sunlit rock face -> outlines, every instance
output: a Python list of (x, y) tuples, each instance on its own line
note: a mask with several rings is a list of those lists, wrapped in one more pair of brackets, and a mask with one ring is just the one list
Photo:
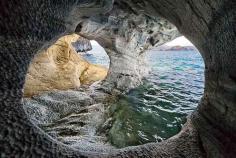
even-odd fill
[(146, 52), (151, 47), (160, 45), (177, 37), (180, 35), (177, 30), (176, 27), (166, 20), (162, 18), (158, 17), (151, 17), (147, 15), (135, 11), (126, 6), (126, 4), (122, 2), (116, 1), (114, 4), (112, 11), (111, 11), (105, 15), (98, 15), (83, 19), (83, 21), (78, 24), (76, 31), (77, 33), (90, 39), (95, 39), (100, 45), (104, 47), (110, 58), (110, 67), (107, 79), (103, 84), (105, 89), (111, 92), (114, 88), (122, 91), (127, 91), (141, 84), (143, 78), (149, 73), (149, 69), (145, 58)]
[(75, 89), (79, 88), (81, 84), (91, 84), (96, 81), (103, 80), (106, 76), (108, 70), (104, 67), (97, 65), (91, 64), (82, 58), (75, 50), (80, 51), (86, 51), (92, 49), (89, 41), (75, 34), (71, 34), (63, 37), (59, 39), (50, 47), (46, 50), (38, 53), (34, 58), (30, 65), (28, 72), (26, 76), (26, 80), (24, 88), (24, 96), (28, 97), (56, 89), (60, 90)]

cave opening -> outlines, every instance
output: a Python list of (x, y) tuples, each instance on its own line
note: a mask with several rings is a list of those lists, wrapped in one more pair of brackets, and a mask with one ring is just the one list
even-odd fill
[[(180, 3), (170, 0), (146, 1), (111, 1), (105, 0), (101, 1), (66, 1), (55, 2), (29, 1), (18, 3), (11, 1), (4, 1), (1, 5), (1, 43), (1, 103), (0, 122), (1, 128), (0, 141), (1, 157), (26, 157), (30, 155), (37, 157), (41, 156), (50, 157), (235, 157), (236, 140), (235, 97), (236, 91), (235, 72), (236, 68), (235, 45), (235, 5), (235, 1), (222, 0), (218, 1), (180, 1)], [(100, 117), (91, 112), (104, 111), (101, 103), (86, 109), (86, 105), (94, 105), (94, 99), (102, 101), (101, 97), (73, 91), (61, 92), (56, 95), (46, 95), (47, 102), (37, 97), (31, 105), (32, 110), (25, 110), (36, 119), (28, 117), (22, 109), (22, 90), (29, 62), (39, 49), (43, 47), (62, 34), (73, 32), (78, 24), (77, 30), (83, 33), (101, 37), (100, 39), (104, 41), (103, 45), (106, 50), (110, 48), (109, 53), (112, 70), (107, 78), (107, 85), (120, 90), (132, 88), (140, 84), (140, 79), (143, 74), (138, 70), (143, 63), (138, 60), (139, 55), (148, 46), (147, 38), (152, 46), (156, 42), (160, 44), (176, 37), (176, 30), (160, 17), (164, 17), (171, 22), (178, 28), (179, 32), (189, 38), (201, 52), (205, 62), (205, 83), (204, 94), (198, 107), (191, 115), (181, 132), (171, 139), (158, 143), (154, 143), (117, 150), (115, 149), (107, 150), (100, 144), (94, 148), (85, 142), (101, 141), (100, 137), (95, 137), (91, 141), (91, 136), (94, 132), (94, 124)], [(51, 137), (36, 126), (54, 119), (58, 121), (55, 126), (49, 123), (48, 127), (52, 129)], [(89, 129), (90, 133), (82, 142), (70, 137), (84, 133), (84, 129)], [(67, 61), (69, 52), (57, 63), (61, 64)], [(93, 116), (90, 122), (82, 121), (88, 116)], [(54, 139), (59, 132), (59, 138), (64, 144), (58, 142)], [(49, 71), (44, 75), (51, 75), (54, 71)], [(72, 84), (58, 83), (58, 86)], [(74, 80), (76, 87), (81, 85)], [(73, 147), (67, 145), (74, 141)], [(102, 93), (93, 90), (97, 95)], [(88, 122), (92, 124), (87, 124), (89, 128), (84, 128)], [(55, 61), (59, 58), (49, 58)], [(65, 99), (66, 102), (57, 100)], [(37, 105), (42, 101), (42, 106)], [(62, 78), (56, 77), (56, 81)], [(64, 135), (66, 139), (62, 139)]]
[[(80, 81), (78, 86), (72, 84), (72, 88), (68, 86), (62, 89), (56, 88), (63, 91), (56, 93), (54, 92), (41, 95), (32, 100), (28, 99), (24, 100), (25, 110), (31, 115), (40, 108), (34, 102), (42, 105), (42, 101), (47, 103), (45, 106), (47, 114), (35, 122), (50, 135), (56, 138), (62, 142), (73, 146), (79, 142), (86, 148), (88, 146), (93, 147), (100, 143), (106, 148), (114, 147), (119, 148), (144, 144), (151, 142), (161, 142), (175, 135), (180, 132), (187, 119), (186, 117), (194, 110), (202, 97), (204, 85), (203, 80), (204, 64), (200, 54), (193, 45), (184, 47), (179, 46), (182, 42), (177, 42), (175, 46), (171, 47), (164, 45), (157, 47), (152, 48), (155, 43), (158, 45), (165, 43), (179, 36), (176, 27), (164, 19), (158, 19), (162, 22), (155, 26), (151, 25), (152, 29), (161, 29), (165, 34), (158, 32), (147, 30), (147, 34), (135, 31), (131, 33), (132, 37), (128, 43), (127, 40), (116, 35), (117, 39), (113, 41), (105, 40), (103, 34), (107, 35), (107, 29), (104, 30), (100, 29), (95, 35), (82, 29), (90, 26), (90, 22), (84, 26), (80, 24), (80, 32), (76, 35), (76, 40), (73, 39), (68, 45), (69, 49), (60, 48), (63, 43), (55, 43), (59, 49), (55, 49), (60, 56), (52, 57), (59, 63), (55, 66), (62, 67), (59, 77), (64, 71), (68, 72), (58, 86), (65, 86), (71, 79), (74, 75)], [(124, 94), (115, 94), (115, 99), (110, 99), (109, 95), (116, 89)], [(54, 106), (48, 108), (49, 99)], [(99, 85), (92, 86), (91, 85), (99, 80)], [(59, 106), (56, 104), (57, 100), (63, 103)], [(78, 56), (71, 56), (71, 52), (76, 53)], [(69, 91), (68, 89), (76, 89), (80, 91)], [(29, 109), (26, 105), (33, 105)], [(63, 64), (70, 66), (59, 66)], [(90, 89), (85, 91), (84, 87)], [(86, 144), (89, 140), (92, 143)], [(75, 75), (78, 71), (80, 75)], [(111, 100), (107, 102), (107, 97)], [(82, 72), (77, 69), (83, 69)], [(60, 77), (56, 79), (60, 81)], [(87, 119), (84, 115), (88, 115)], [(79, 105), (72, 105), (79, 103)]]
[(146, 60), (149, 67), (149, 73), (144, 77), (143, 82), (140, 86), (129, 91), (126, 95), (122, 95), (117, 102), (113, 104), (112, 115), (114, 121), (109, 132), (109, 139), (111, 144), (119, 148), (143, 144), (153, 142), (160, 142), (169, 138), (179, 133), (186, 122), (188, 116), (195, 110), (199, 103), (204, 91), (204, 73), (205, 65), (202, 56), (194, 45), (183, 36), (182, 36), (160, 46), (152, 48), (146, 52)]
[(90, 62), (90, 63), (95, 64), (101, 65), (109, 69), (110, 64), (110, 60), (109, 57), (104, 49), (97, 41), (93, 40), (89, 41), (91, 42), (92, 49), (88, 51), (85, 53), (82, 52), (81, 54), (83, 58)]
[(109, 67), (109, 58), (103, 48), (95, 41), (90, 42), (90, 41), (76, 34), (70, 34), (61, 37), (47, 49), (38, 52), (32, 61), (29, 67), (24, 87), (24, 97), (30, 97), (48, 92), (55, 90), (66, 90), (73, 89), (75, 90), (87, 85), (90, 85), (96, 82), (101, 82), (106, 78)]
[(94, 40), (91, 41), (77, 34), (74, 33), (63, 36), (58, 39), (49, 47), (38, 52), (32, 60), (31, 62), (26, 76), (24, 88), (23, 107), (32, 122), (42, 129), (52, 137), (64, 143), (64, 144), (75, 145), (79, 142), (81, 142), (83, 147), (85, 148), (97, 145), (100, 141), (104, 143), (104, 149), (105, 147), (105, 137), (98, 138), (97, 133), (98, 128), (104, 123), (104, 111), (105, 107), (102, 103), (108, 95), (101, 90), (102, 82), (106, 79), (110, 63), (109, 57), (103, 47), (102, 47)]

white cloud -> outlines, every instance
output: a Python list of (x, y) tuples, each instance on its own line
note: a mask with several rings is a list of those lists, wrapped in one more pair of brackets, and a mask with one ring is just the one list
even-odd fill
[[(164, 44), (164, 45), (171, 46), (178, 46), (176, 45), (185, 46), (193, 46), (193, 45), (188, 39), (183, 36), (182, 36), (180, 37), (179, 37), (169, 42)], [(94, 40), (89, 41), (91, 42), (92, 46), (92, 47), (96, 48), (96, 46), (101, 46)]]
[(103, 47), (99, 45), (101, 44), (97, 43), (98, 42), (94, 40), (90, 40), (92, 46), (92, 50), (88, 51), (89, 53), (94, 54), (105, 53), (106, 55), (106, 53)]
[(179, 37), (175, 39), (174, 40), (167, 43), (164, 45), (171, 46), (178, 46), (176, 45), (185, 46), (193, 46), (193, 45), (188, 39), (183, 36)]
[(98, 46), (99, 44), (94, 40), (92, 40), (90, 41), (92, 46), (95, 45), (93, 46)]

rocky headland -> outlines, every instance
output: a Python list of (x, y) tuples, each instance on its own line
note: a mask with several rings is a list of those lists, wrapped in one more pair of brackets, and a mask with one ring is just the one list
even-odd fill
[(160, 46), (153, 49), (153, 50), (160, 51), (197, 51), (197, 49), (193, 46), (169, 46), (163, 45), (165, 46)]

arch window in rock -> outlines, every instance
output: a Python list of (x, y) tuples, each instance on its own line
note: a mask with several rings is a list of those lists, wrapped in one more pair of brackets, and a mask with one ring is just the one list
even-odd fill
[(75, 145), (79, 142), (82, 143), (84, 148), (96, 146), (100, 143), (106, 148), (106, 138), (101, 136), (97, 136), (97, 131), (98, 129), (104, 121), (104, 107), (103, 100), (108, 96), (102, 91), (96, 90), (101, 87), (101, 82), (106, 78), (110, 64), (109, 59), (104, 49), (95, 41), (90, 41), (76, 34), (71, 34), (62, 37), (57, 40), (51, 46), (44, 50), (38, 52), (30, 64), (25, 80), (24, 91), (23, 106), (26, 112), (33, 122), (41, 128), (51, 136), (66, 144)]
[(109, 56), (107, 54), (103, 47), (100, 46), (102, 45), (98, 45), (100, 44), (93, 40), (89, 42), (91, 42), (92, 49), (88, 51), (85, 53), (81, 53), (82, 57), (88, 61), (93, 64), (96, 64), (101, 65), (107, 68), (109, 68), (110, 62)]
[(143, 84), (138, 87), (131, 90), (125, 95), (120, 96), (119, 100), (112, 105), (111, 114), (113, 121), (109, 134), (110, 142), (117, 147), (123, 147), (148, 143), (151, 142), (159, 142), (167, 139), (179, 133), (187, 119), (186, 117), (194, 111), (200, 101), (203, 94), (204, 86), (204, 62), (199, 52), (187, 39), (182, 36), (161, 46), (150, 49), (146, 54), (147, 59), (147, 64), (150, 68), (150, 73), (143, 79)]
[[(106, 78), (109, 67), (109, 65), (104, 61), (106, 65), (102, 66), (101, 63), (93, 63), (88, 61), (85, 57), (91, 55), (88, 51), (92, 50), (92, 46), (90, 43), (90, 41), (76, 34), (70, 34), (72, 35), (67, 35), (60, 38), (47, 49), (39, 52), (34, 58), (31, 63), (27, 74), (24, 89), (24, 97), (31, 97), (35, 95), (38, 95), (44, 92), (55, 90), (59, 90), (78, 89), (84, 85), (90, 85), (95, 82), (104, 80)], [(105, 53), (104, 58), (109, 61), (109, 59), (104, 51), (103, 52), (101, 47), (98, 53)], [(98, 59), (94, 61), (99, 61)]]

